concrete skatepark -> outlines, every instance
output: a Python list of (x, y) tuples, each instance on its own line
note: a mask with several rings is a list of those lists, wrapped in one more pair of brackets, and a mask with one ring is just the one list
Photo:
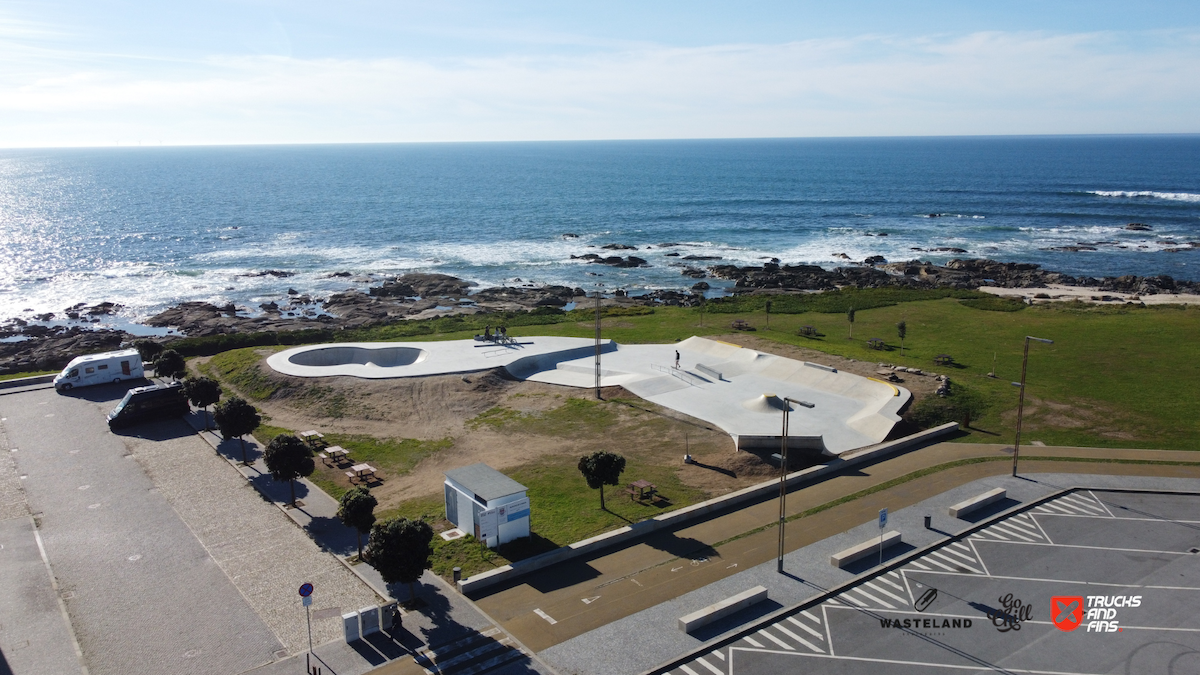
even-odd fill
[[(777, 449), (781, 443), (781, 424), (785, 398), (813, 403), (813, 408), (792, 405), (789, 423), (789, 448), (809, 449), (833, 456), (883, 441), (900, 420), (898, 413), (912, 397), (906, 389), (816, 363), (790, 359), (704, 338), (692, 337), (678, 343), (663, 345), (620, 345), (610, 340), (601, 341), (601, 386), (621, 386), (641, 398), (710, 423), (729, 433), (738, 449)], [(476, 372), (502, 367), (517, 378), (579, 388), (595, 386), (595, 341), (586, 338), (532, 337), (500, 342), (469, 340), (416, 343), (349, 343), (308, 346), (285, 350), (268, 357), (267, 364), (278, 373), (300, 377), (346, 376), (373, 379), (412, 377)], [(680, 355), (679, 367), (675, 368), (675, 351)]]

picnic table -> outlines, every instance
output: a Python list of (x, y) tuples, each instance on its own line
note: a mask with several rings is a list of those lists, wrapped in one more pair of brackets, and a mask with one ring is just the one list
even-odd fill
[(950, 365), (953, 361), (953, 357), (948, 354), (938, 354), (934, 359), (934, 363), (938, 365)]
[(814, 336), (818, 333), (815, 327), (809, 325), (805, 325), (800, 327), (798, 334), (802, 336)]
[(738, 319), (733, 321), (731, 325), (733, 329), (738, 330), (747, 331), (751, 331), (755, 330), (754, 327), (749, 324), (744, 320)]
[(869, 338), (867, 342), (869, 348), (877, 350), (881, 350), (884, 348), (885, 344), (884, 340), (880, 338), (875, 337), (873, 338)]
[(310, 430), (308, 431), (300, 432), (298, 435), (301, 440), (313, 447), (319, 447), (324, 445), (324, 435), (316, 430)]
[(656, 491), (656, 485), (644, 480), (639, 480), (630, 484), (628, 491), (631, 497), (631, 501), (635, 499), (634, 495), (637, 495), (636, 499), (641, 500), (649, 497), (653, 497)]
[(347, 457), (348, 451), (340, 446), (331, 446), (322, 454), (322, 459), (327, 458), (335, 462), (339, 462)]
[(375, 470), (371, 465), (364, 463), (352, 466), (352, 468), (344, 474), (352, 481), (368, 478), (375, 478)]

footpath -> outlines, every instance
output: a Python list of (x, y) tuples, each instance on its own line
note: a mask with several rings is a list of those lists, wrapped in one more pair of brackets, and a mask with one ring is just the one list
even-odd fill
[[(315, 647), (313, 664), (342, 675), (363, 673), (391, 663), (387, 672), (418, 674), (428, 672), (412, 658), (423, 654), (442, 655), (444, 661), (438, 673), (553, 673), (529, 658), (531, 654), (437, 575), (427, 571), (416, 585), (419, 610), (403, 612), (401, 627), (390, 634), (381, 633), (347, 644), (339, 639)], [(376, 570), (366, 563), (352, 564), (350, 559), (357, 555), (357, 534), (337, 519), (338, 502), (307, 479), (296, 480), (295, 491), (299, 506), (290, 507), (291, 489), (287, 482), (274, 481), (263, 459), (263, 445), (249, 435), (245, 439), (248, 464), (242, 465), (242, 444), (236, 439), (224, 440), (216, 430), (204, 430), (204, 412), (196, 412), (186, 418), (201, 438), (325, 550), (380, 595), (380, 604), (393, 600), (409, 601), (408, 584), (386, 584)], [(253, 671), (256, 675), (303, 672), (306, 655), (302, 654)], [(340, 632), (340, 617), (322, 616), (317, 622), (336, 623)], [(343, 612), (356, 611), (360, 607), (342, 607)], [(444, 663), (459, 656), (453, 664)], [(317, 587), (314, 597), (322, 591)]]

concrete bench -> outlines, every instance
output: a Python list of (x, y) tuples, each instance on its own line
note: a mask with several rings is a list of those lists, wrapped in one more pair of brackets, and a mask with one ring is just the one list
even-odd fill
[(723, 379), (721, 372), (703, 364), (697, 363), (696, 368), (697, 370), (714, 378), (719, 381)]
[(1002, 488), (996, 488), (972, 498), (958, 503), (949, 507), (948, 512), (950, 516), (958, 518), (984, 507), (1002, 500), (1006, 498), (1006, 490)]
[(882, 543), (880, 537), (874, 537), (869, 540), (834, 554), (830, 558), (830, 565), (840, 568), (872, 555), (878, 555), (881, 550), (881, 543), (883, 549), (901, 543), (902, 539), (901, 533), (897, 531), (889, 531), (882, 536)]
[(678, 619), (678, 627), (687, 634), (694, 630), (740, 611), (768, 598), (768, 590), (762, 586), (757, 586), (748, 590), (692, 613)]

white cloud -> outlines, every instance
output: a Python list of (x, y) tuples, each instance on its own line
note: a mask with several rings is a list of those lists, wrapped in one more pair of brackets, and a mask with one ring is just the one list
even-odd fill
[(305, 59), (282, 56), (220, 56), (194, 62), (152, 61), (0, 47), (0, 146), (86, 145), (138, 140), (186, 143), (341, 142), (625, 138), (1049, 133), (1198, 132), (1194, 111), (1200, 100), (1200, 39), (1189, 33), (1092, 34), (988, 33), (955, 36), (871, 36), (770, 45), (721, 45), (699, 48), (646, 47), (573, 56), (520, 56), (449, 60), (383, 59)]

